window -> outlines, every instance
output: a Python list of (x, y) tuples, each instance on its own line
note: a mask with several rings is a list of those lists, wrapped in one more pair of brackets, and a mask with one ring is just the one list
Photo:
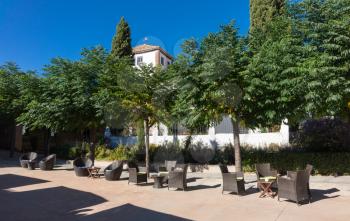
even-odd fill
[(164, 65), (164, 57), (161, 57), (161, 65)]
[(166, 63), (169, 65), (172, 63), (169, 61)]
[(138, 56), (137, 59), (137, 65), (140, 65), (143, 61), (143, 57), (142, 56)]

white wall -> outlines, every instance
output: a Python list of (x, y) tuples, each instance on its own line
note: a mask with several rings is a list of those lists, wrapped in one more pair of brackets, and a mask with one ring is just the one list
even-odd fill
[(169, 61), (171, 65), (172, 61), (166, 56), (161, 52), (160, 53), (160, 61), (159, 59), (161, 65), (161, 60), (162, 56), (164, 59), (164, 63), (163, 67), (166, 68), (168, 67), (168, 63)]
[(152, 64), (154, 66), (156, 62), (156, 51), (152, 51), (150, 52), (146, 52), (141, 54), (137, 54), (134, 56), (135, 62), (135, 66), (137, 66), (137, 57), (142, 56), (143, 58), (143, 63), (146, 64)]
[[(240, 141), (242, 145), (248, 145), (254, 148), (263, 148), (267, 147), (272, 144), (276, 144), (280, 146), (285, 146), (289, 145), (289, 129), (288, 125), (282, 124), (279, 132), (267, 133), (251, 132), (247, 134), (240, 134)], [(192, 135), (192, 143), (197, 143), (199, 142), (209, 146), (216, 146), (221, 147), (230, 143), (233, 145), (233, 135), (229, 133), (221, 134), (215, 134), (215, 130), (213, 128), (209, 128), (209, 132), (208, 135)], [(169, 142), (173, 142), (173, 136), (166, 135), (162, 136), (152, 135), (150, 138), (150, 144), (163, 144)], [(136, 137), (118, 138), (116, 136), (115, 141), (123, 141), (123, 144), (132, 144), (136, 143), (137, 139)], [(186, 141), (187, 135), (179, 135), (178, 139), (181, 144)]]

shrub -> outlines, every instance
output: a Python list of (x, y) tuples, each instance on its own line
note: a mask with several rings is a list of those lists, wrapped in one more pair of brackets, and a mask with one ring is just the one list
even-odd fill
[(182, 148), (177, 144), (175, 144), (170, 142), (163, 145), (155, 146), (157, 145), (151, 145), (150, 148), (150, 158), (151, 162), (163, 162), (166, 160), (176, 160), (179, 162), (184, 162), (183, 148)]
[(286, 151), (270, 152), (263, 150), (248, 151), (250, 152), (244, 151), (242, 153), (242, 164), (244, 171), (249, 172), (255, 172), (255, 164), (268, 162), (269, 163), (282, 174), (284, 174), (289, 170), (293, 171), (303, 169), (304, 169), (307, 163), (314, 165), (314, 171), (316, 174), (327, 175), (333, 175), (350, 174), (350, 167), (348, 166), (350, 163), (350, 153), (339, 153), (323, 152), (315, 153), (295, 151)]
[(81, 148), (79, 147), (68, 145), (62, 145), (64, 146), (59, 146), (52, 148), (51, 152), (55, 154), (56, 154), (57, 157), (62, 159), (71, 160), (76, 158), (80, 156), (81, 156)]
[(306, 151), (311, 152), (349, 152), (350, 150), (349, 143), (350, 145), (350, 128), (349, 124), (345, 123), (339, 119), (333, 119), (325, 118), (327, 119), (313, 120), (308, 120), (303, 124), (301, 129), (298, 133), (296, 137), (296, 145), (303, 147)]

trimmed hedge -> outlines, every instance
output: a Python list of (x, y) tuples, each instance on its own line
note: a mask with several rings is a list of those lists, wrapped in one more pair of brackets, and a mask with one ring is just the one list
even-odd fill
[(255, 172), (255, 163), (264, 163), (266, 162), (271, 163), (272, 167), (278, 170), (281, 174), (285, 174), (289, 170), (294, 171), (292, 170), (304, 169), (308, 163), (314, 166), (314, 173), (322, 175), (350, 175), (350, 153), (346, 153), (338, 152), (340, 153), (328, 152), (319, 153), (299, 152), (289, 152), (285, 151), (273, 152), (269, 152), (261, 150), (255, 151), (243, 151), (242, 156), (242, 164), (244, 171), (249, 172)]

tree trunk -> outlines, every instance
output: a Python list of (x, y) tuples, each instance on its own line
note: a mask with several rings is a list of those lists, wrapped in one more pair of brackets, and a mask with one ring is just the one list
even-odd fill
[(178, 134), (177, 125), (175, 122), (173, 125), (173, 144), (177, 144), (178, 140)]
[(14, 156), (16, 139), (16, 125), (14, 121), (12, 125), (11, 123), (10, 130), (11, 131), (10, 134), (11, 134), (10, 137), (10, 151), (9, 155), (11, 159)]
[(45, 156), (48, 156), (50, 152), (50, 147), (49, 142), (50, 144), (50, 138), (51, 134), (50, 129), (47, 129), (45, 136), (45, 151), (44, 149)]
[(240, 141), (239, 134), (239, 121), (240, 120), (231, 118), (231, 120), (233, 127), (233, 131), (234, 147), (234, 151), (235, 157), (234, 155), (235, 160), (235, 164), (236, 172), (242, 172), (241, 155)]
[(95, 156), (95, 145), (92, 141), (89, 146), (89, 158), (92, 162), (92, 166), (94, 166)]
[(146, 157), (145, 161), (146, 165), (146, 172), (148, 177), (149, 173), (149, 123), (148, 119), (145, 119), (144, 122), (145, 141), (145, 153)]

